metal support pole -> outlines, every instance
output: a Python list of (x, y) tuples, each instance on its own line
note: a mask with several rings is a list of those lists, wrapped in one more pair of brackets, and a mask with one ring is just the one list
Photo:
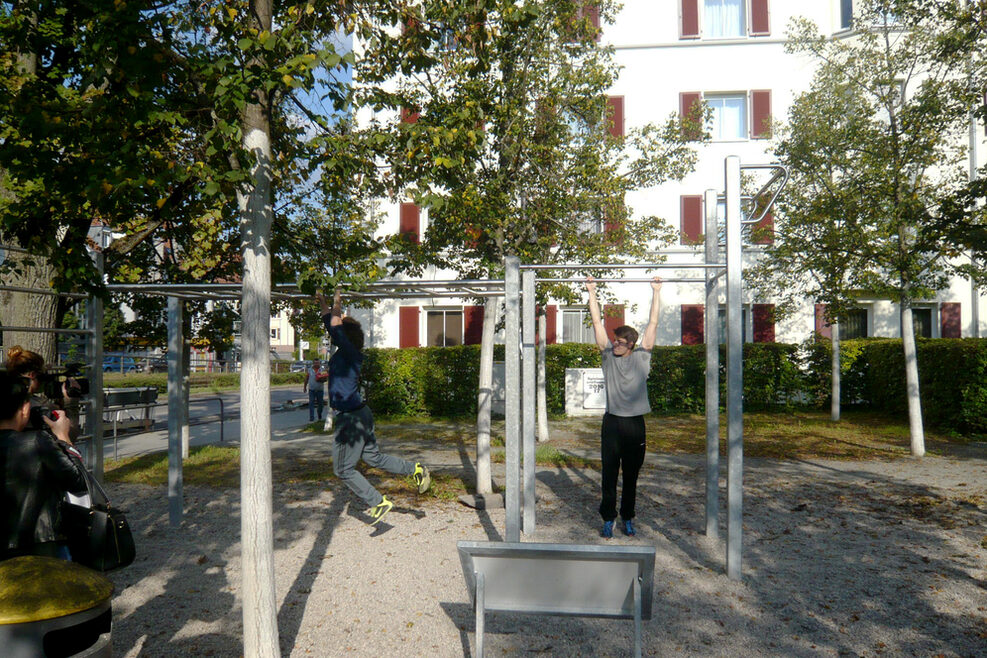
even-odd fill
[(169, 518), (171, 526), (180, 526), (183, 514), (183, 486), (181, 449), (182, 431), (186, 423), (184, 416), (187, 412), (187, 408), (184, 404), (182, 368), (183, 325), (184, 305), (181, 299), (168, 296), (168, 315), (167, 320), (168, 342), (168, 476)]
[(521, 273), (522, 285), (522, 391), (523, 483), (524, 487), (523, 506), (523, 532), (531, 536), (535, 531), (535, 489), (536, 482), (535, 443), (536, 397), (535, 392), (536, 366), (535, 339), (535, 270), (526, 270)]
[(505, 498), (506, 516), (506, 527), (505, 538), (506, 542), (520, 542), (520, 456), (519, 433), (521, 420), (520, 391), (520, 356), (519, 352), (520, 332), (520, 262), (517, 257), (509, 256), (505, 258), (505, 428), (506, 494)]
[[(91, 332), (88, 336), (90, 369), (88, 373), (90, 381), (90, 402), (87, 415), (86, 429), (91, 436), (90, 443), (92, 449), (90, 456), (93, 476), (99, 481), (103, 481), (104, 472), (103, 391), (103, 300), (95, 295), (90, 295), (86, 304), (86, 329)], [(104, 263), (103, 252), (96, 252), (95, 259), (98, 273), (102, 278)]]
[[(719, 533), (718, 511), (719, 453), (719, 333), (717, 274), (712, 270), (707, 270), (704, 327), (706, 354), (705, 395), (706, 440), (706, 501), (705, 512), (707, 537), (717, 540)], [(717, 190), (706, 190), (705, 195), (705, 262), (710, 263), (717, 262), (718, 253), (717, 202)]]
[(741, 226), (742, 216), (740, 202), (741, 171), (739, 156), (728, 156), (725, 161), (727, 300), (727, 436), (728, 460), (727, 487), (728, 510), (727, 521), (727, 576), (737, 581), (741, 578), (742, 548), (743, 444), (742, 407), (742, 263)]
[(474, 605), (475, 621), (476, 658), (483, 658), (484, 654), (485, 612), (485, 578), (483, 573), (475, 571), (474, 575), (476, 584)]

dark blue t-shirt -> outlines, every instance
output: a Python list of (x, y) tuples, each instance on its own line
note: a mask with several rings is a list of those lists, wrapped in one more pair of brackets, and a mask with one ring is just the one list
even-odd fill
[(360, 351), (356, 349), (347, 337), (341, 326), (332, 326), (330, 322), (331, 318), (330, 313), (321, 317), (327, 329), (331, 340), (338, 349), (328, 361), (329, 383), (329, 404), (332, 409), (342, 412), (350, 411), (361, 407), (364, 403), (359, 391), (360, 376), (362, 367), (363, 355)]

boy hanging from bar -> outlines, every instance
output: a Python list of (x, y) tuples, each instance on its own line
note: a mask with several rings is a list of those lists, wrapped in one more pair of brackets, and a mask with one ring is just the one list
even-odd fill
[(428, 490), (431, 483), (430, 471), (421, 463), (412, 463), (397, 457), (381, 453), (375, 436), (373, 415), (359, 392), (363, 356), (364, 335), (360, 323), (351, 317), (343, 317), (341, 307), (341, 295), (338, 287), (334, 293), (333, 305), (330, 310), (322, 293), (316, 295), (322, 314), (322, 320), (337, 351), (328, 359), (329, 383), (329, 405), (336, 412), (333, 451), (333, 471), (367, 506), (374, 526), (393, 508), (393, 503), (375, 489), (355, 467), (361, 459), (370, 466), (401, 475), (412, 475), (420, 495)]
[(604, 522), (601, 534), (604, 538), (612, 538), (614, 524), (617, 516), (616, 499), (617, 478), (622, 468), (623, 476), (620, 512), (624, 534), (631, 537), (636, 534), (634, 523), (637, 479), (646, 454), (645, 415), (651, 413), (646, 384), (651, 365), (651, 352), (656, 339), (660, 305), (661, 278), (655, 277), (651, 280), (652, 301), (649, 319), (639, 347), (635, 348), (638, 332), (630, 326), (619, 326), (614, 331), (614, 340), (611, 345), (602, 319), (593, 277), (587, 277), (586, 284), (589, 300), (589, 307), (596, 343), (600, 351), (606, 394), (606, 407), (601, 430), (602, 498), (599, 510)]

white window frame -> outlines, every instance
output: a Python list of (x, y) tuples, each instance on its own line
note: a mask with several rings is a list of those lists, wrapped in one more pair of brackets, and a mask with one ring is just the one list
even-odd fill
[[(730, 91), (728, 92), (704, 92), (702, 97), (704, 102), (712, 109), (713, 113), (709, 124), (709, 128), (712, 135), (711, 141), (720, 143), (741, 142), (750, 141), (750, 95), (748, 91)], [(717, 129), (718, 125), (717, 119), (718, 115), (715, 101), (739, 100), (742, 108), (742, 124), (739, 131), (739, 136), (722, 137)]]
[[(863, 338), (873, 337), (874, 333), (874, 317), (873, 306), (870, 304), (858, 304), (848, 310), (855, 311), (863, 311), (866, 315), (865, 323), (866, 327), (866, 334)], [(845, 338), (842, 334), (845, 324), (841, 322), (839, 325), (839, 329), (841, 333), (840, 340), (852, 340), (855, 338)]]
[(707, 3), (714, 3), (722, 5), (725, 0), (700, 0), (699, 7), (701, 10), (700, 16), (702, 39), (713, 40), (745, 39), (749, 37), (750, 31), (749, 23), (751, 10), (749, 0), (740, 0), (741, 12), (739, 30), (739, 34), (723, 35), (719, 35), (713, 36), (709, 34), (709, 22), (707, 19)]
[[(429, 327), (429, 318), (432, 314), (443, 313), (443, 328), (447, 326), (446, 313), (459, 313), (460, 317), (460, 341), (455, 346), (464, 344), (465, 336), (465, 310), (463, 306), (442, 306), (440, 307), (422, 307), (422, 317), (424, 322), (423, 333), (424, 338), (423, 345), (430, 347), (437, 346), (441, 347), (452, 346), (447, 344), (441, 345), (433, 345), (430, 342)], [(447, 337), (443, 329), (444, 342), (447, 342)]]
[[(939, 319), (939, 305), (936, 303), (912, 303), (913, 316), (915, 311), (929, 312), (930, 324), (930, 333), (929, 338), (941, 338), (941, 329)], [(920, 337), (918, 334), (914, 334), (916, 338)], [(913, 323), (914, 325), (914, 316)]]
[[(746, 303), (741, 305), (743, 330), (742, 335), (742, 343), (753, 343), (753, 320), (752, 305)], [(724, 345), (727, 340), (726, 333), (727, 329), (726, 324), (726, 314), (727, 310), (725, 304), (720, 304), (717, 309), (720, 335), (718, 336), (719, 344)]]
[(270, 330), (270, 336), (271, 340), (274, 340), (280, 342), (281, 338), (280, 339), (281, 331), (279, 327), (272, 327)]
[[(595, 335), (591, 324), (587, 325), (590, 315), (588, 307), (571, 306), (558, 308), (558, 317), (561, 326), (557, 327), (556, 333), (557, 343), (568, 343), (595, 344)], [(588, 340), (566, 340), (566, 315), (570, 314), (580, 312), (580, 322), (584, 332), (583, 336), (588, 338)]]

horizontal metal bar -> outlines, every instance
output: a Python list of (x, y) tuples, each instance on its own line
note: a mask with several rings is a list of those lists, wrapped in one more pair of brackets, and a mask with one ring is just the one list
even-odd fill
[(0, 250), (21, 253), (30, 254), (31, 252), (23, 248), (10, 245), (0, 245)]
[(526, 270), (594, 270), (619, 269), (724, 269), (726, 264), (688, 263), (681, 264), (669, 263), (636, 263), (634, 264), (579, 264), (549, 265), (543, 264), (521, 265), (519, 269)]
[(0, 285), (0, 291), (55, 296), (60, 296), (68, 298), (81, 299), (86, 299), (88, 295), (81, 293), (65, 293), (56, 291), (49, 289), (45, 289), (25, 287), (7, 286)]
[[(634, 277), (628, 278), (594, 278), (594, 283), (650, 283), (654, 278)], [(586, 278), (541, 278), (536, 280), (537, 283), (586, 283)], [(661, 277), (662, 283), (706, 283), (706, 278), (681, 278), (677, 277), (671, 278)]]
[(92, 330), (86, 329), (74, 329), (48, 328), (17, 326), (0, 326), (0, 332), (30, 332), (53, 333), (80, 334), (92, 335)]

